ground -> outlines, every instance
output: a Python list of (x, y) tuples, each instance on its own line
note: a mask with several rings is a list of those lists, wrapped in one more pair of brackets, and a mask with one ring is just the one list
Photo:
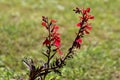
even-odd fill
[(53, 78), (55, 76), (57, 80), (120, 80), (120, 35), (119, 37), (120, 31), (120, 4), (119, 6), (120, 0), (0, 0), (0, 80), (14, 80), (12, 79), (18, 80), (21, 78), (25, 78), (23, 79), (27, 80), (27, 75), (28, 71), (26, 67), (22, 62), (22, 59), (26, 57), (32, 58), (37, 62), (35, 63), (39, 63), (39, 61), (43, 59), (41, 54), (42, 48), (42, 43), (46, 35), (46, 31), (45, 30), (41, 25), (41, 16), (47, 16), (51, 19), (56, 19), (58, 24), (59, 26), (60, 24), (60, 31), (62, 39), (62, 44), (63, 44), (61, 48), (63, 50), (64, 54), (66, 53), (74, 38), (77, 27), (75, 27), (75, 24), (78, 23), (79, 19), (78, 15), (75, 14), (72, 10), (76, 7), (84, 8), (90, 7), (91, 9), (91, 14), (95, 16), (95, 20), (91, 21), (93, 28), (90, 34), (89, 35), (85, 35), (81, 49), (77, 51), (77, 53), (74, 58), (70, 61), (67, 62), (67, 66), (66, 66), (61, 70), (63, 74), (62, 75), (62, 76), (54, 75), (50, 74), (47, 80), (49, 80), (49, 78)]

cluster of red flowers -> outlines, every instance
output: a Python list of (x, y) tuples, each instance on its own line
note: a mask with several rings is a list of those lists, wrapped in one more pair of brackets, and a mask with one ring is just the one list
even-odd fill
[(50, 46), (54, 46), (57, 48), (55, 50), (61, 55), (62, 55), (62, 51), (60, 50), (61, 42), (60, 34), (57, 32), (59, 28), (58, 24), (57, 26), (56, 23), (57, 21), (52, 19), (50, 20), (52, 21), (48, 22), (48, 18), (47, 18), (43, 16), (42, 19), (43, 17), (42, 21), (41, 25), (42, 23), (42, 27), (43, 26), (48, 30), (49, 34), (48, 38), (47, 36), (44, 42), (43, 41), (43, 45)]
[[(80, 19), (79, 23), (76, 24), (76, 25), (79, 29), (79, 33), (78, 31), (77, 36), (74, 42), (74, 45), (73, 46), (77, 48), (81, 48), (80, 47), (82, 43), (82, 38), (84, 35), (85, 34), (89, 34), (89, 30), (92, 30), (92, 27), (90, 23), (88, 23), (88, 20), (94, 19), (94, 16), (93, 16), (89, 14), (90, 12), (90, 8), (85, 9), (81, 9), (77, 8), (73, 10), (75, 11), (75, 13), (81, 14), (83, 15), (79, 17)], [(55, 46), (57, 51), (58, 51), (59, 54), (63, 54), (62, 53), (60, 49), (61, 42), (60, 44), (61, 41), (60, 36), (61, 35), (57, 32), (59, 28), (58, 24), (57, 26), (56, 23), (57, 21), (52, 19), (50, 22), (48, 22), (48, 18), (43, 16), (42, 19), (43, 17), (42, 22), (42, 26), (43, 26), (48, 30), (49, 34), (48, 38), (47, 36), (44, 42), (43, 41), (43, 45), (50, 46)]]
[(93, 19), (94, 19), (94, 16), (93, 16), (89, 14), (90, 12), (90, 8), (85, 9), (80, 9), (78, 8), (74, 9), (75, 13), (81, 14), (80, 13), (83, 15), (78, 18), (80, 18), (80, 22), (75, 25), (80, 28), (80, 30), (77, 35), (78, 35), (76, 39), (76, 47), (79, 48), (80, 48), (82, 41), (81, 36), (82, 38), (84, 34), (89, 34), (89, 31), (87, 30), (92, 30), (92, 27), (90, 23), (88, 23), (88, 20)]
[(47, 58), (45, 62), (44, 63), (40, 63), (43, 65), (40, 66), (35, 67), (37, 66), (35, 66), (33, 60), (31, 59), (26, 60), (28, 59), (23, 60), (25, 64), (26, 64), (28, 68), (29, 67), (30, 72), (29, 73), (29, 80), (34, 80), (39, 78), (41, 80), (45, 80), (46, 76), (50, 73), (53, 72), (57, 73), (61, 75), (61, 73), (60, 68), (61, 68), (66, 65), (66, 60), (71, 59), (69, 58), (73, 58), (74, 52), (74, 48), (80, 48), (82, 43), (82, 38), (83, 38), (85, 34), (89, 34), (89, 31), (92, 30), (92, 26), (91, 25), (88, 21), (95, 18), (93, 17), (95, 16), (93, 16), (89, 14), (90, 12), (90, 8), (85, 9), (81, 9), (77, 7), (77, 8), (72, 11), (76, 11), (74, 12), (77, 13), (81, 15), (79, 18), (79, 23), (78, 23), (75, 25), (79, 28), (77, 34), (76, 32), (76, 36), (70, 48), (68, 48), (68, 51), (66, 55), (59, 58), (54, 59), (55, 54), (58, 53), (61, 55), (63, 54), (61, 50), (60, 51), (61, 41), (60, 34), (58, 33), (59, 27), (56, 23), (57, 21), (52, 19), (49, 21), (47, 17), (43, 16), (42, 17), (42, 21), (41, 25), (47, 30), (48, 34), (48, 35), (45, 39), (43, 43), (43, 44), (47, 49), (42, 54)]

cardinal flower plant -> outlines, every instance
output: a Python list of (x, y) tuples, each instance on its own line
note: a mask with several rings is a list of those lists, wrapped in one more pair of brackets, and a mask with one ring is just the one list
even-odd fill
[(36, 79), (41, 80), (45, 80), (46, 76), (50, 73), (53, 72), (61, 74), (61, 73), (60, 69), (66, 65), (66, 61), (69, 59), (70, 61), (71, 57), (72, 59), (75, 53), (74, 50), (75, 48), (80, 49), (81, 45), (83, 41), (82, 39), (85, 34), (89, 34), (92, 29), (91, 23), (89, 23), (89, 20), (95, 19), (93, 18), (95, 17), (89, 14), (90, 12), (90, 8), (84, 9), (85, 8), (79, 9), (81, 8), (76, 7), (73, 11), (78, 14), (80, 14), (78, 24), (77, 22), (76, 27), (78, 27), (78, 31), (74, 40), (73, 43), (72, 43), (70, 48), (68, 48), (68, 52), (66, 53), (65, 54), (66, 55), (59, 58), (54, 58), (57, 52), (60, 56), (63, 55), (63, 53), (60, 48), (61, 46), (61, 42), (60, 33), (58, 32), (59, 28), (58, 24), (57, 26), (57, 21), (53, 19), (49, 20), (48, 17), (42, 16), (42, 21), (41, 25), (47, 30), (48, 34), (48, 36), (46, 36), (44, 41), (43, 42), (43, 46), (47, 47), (46, 48), (46, 51), (42, 53), (47, 59), (42, 65), (36, 67), (32, 59), (25, 59), (22, 61), (26, 64), (30, 71), (29, 72), (29, 80), (34, 80)]

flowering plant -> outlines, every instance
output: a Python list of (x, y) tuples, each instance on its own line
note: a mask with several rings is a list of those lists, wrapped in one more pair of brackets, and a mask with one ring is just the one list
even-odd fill
[(75, 52), (74, 51), (75, 47), (76, 48), (80, 49), (82, 43), (82, 39), (84, 35), (85, 34), (89, 34), (89, 31), (93, 29), (92, 28), (91, 23), (88, 22), (89, 20), (94, 19), (94, 16), (93, 16), (89, 14), (90, 12), (90, 8), (85, 9), (81, 9), (77, 7), (72, 11), (75, 11), (75, 13), (81, 14), (80, 19), (80, 20), (76, 25), (79, 29), (73, 42), (71, 46), (68, 50), (68, 52), (65, 56), (58, 58), (56, 58), (55, 61), (53, 57), (54, 57), (56, 53), (59, 53), (61, 56), (63, 53), (60, 48), (61, 46), (61, 41), (60, 34), (58, 32), (59, 27), (56, 23), (57, 21), (53, 19), (52, 19), (49, 21), (48, 17), (42, 16), (42, 21), (41, 25), (48, 31), (48, 35), (43, 42), (43, 45), (47, 48), (45, 52), (41, 53), (46, 57), (47, 57), (47, 61), (40, 66), (38, 67), (35, 66), (33, 61), (31, 58), (30, 60), (24, 59), (23, 61), (28, 67), (30, 71), (29, 76), (29, 80), (36, 80), (34, 79), (39, 78), (39, 80), (45, 80), (46, 76), (50, 73), (53, 72), (61, 74), (60, 69), (61, 68), (66, 65), (66, 60), (68, 60), (68, 58), (72, 58)]

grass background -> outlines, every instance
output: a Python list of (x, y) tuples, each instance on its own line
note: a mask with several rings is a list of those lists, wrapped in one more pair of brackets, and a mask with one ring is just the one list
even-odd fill
[(56, 19), (59, 22), (57, 22), (60, 26), (60, 31), (59, 31), (62, 35), (62, 49), (65, 53), (73, 40), (77, 29), (75, 26), (79, 19), (77, 15), (71, 10), (76, 7), (91, 7), (91, 12), (95, 17), (94, 21), (90, 21), (92, 22), (93, 29), (90, 34), (85, 36), (84, 39), (81, 50), (76, 52), (77, 53), (73, 60), (69, 61), (68, 62), (67, 66), (66, 66), (62, 69), (63, 75), (62, 77), (51, 73), (47, 78), (47, 80), (49, 80), (49, 78), (53, 78), (55, 75), (57, 80), (120, 80), (120, 4), (119, 6), (120, 0), (0, 0), (0, 80), (20, 80), (20, 78), (27, 80), (27, 76), (26, 76), (28, 71), (21, 61), (25, 57), (33, 58), (39, 65), (39, 61), (43, 59), (41, 53), (42, 48), (41, 43), (43, 42), (44, 38), (43, 38), (46, 34), (46, 33), (45, 29), (41, 26), (41, 16), (47, 16), (50, 18)]

